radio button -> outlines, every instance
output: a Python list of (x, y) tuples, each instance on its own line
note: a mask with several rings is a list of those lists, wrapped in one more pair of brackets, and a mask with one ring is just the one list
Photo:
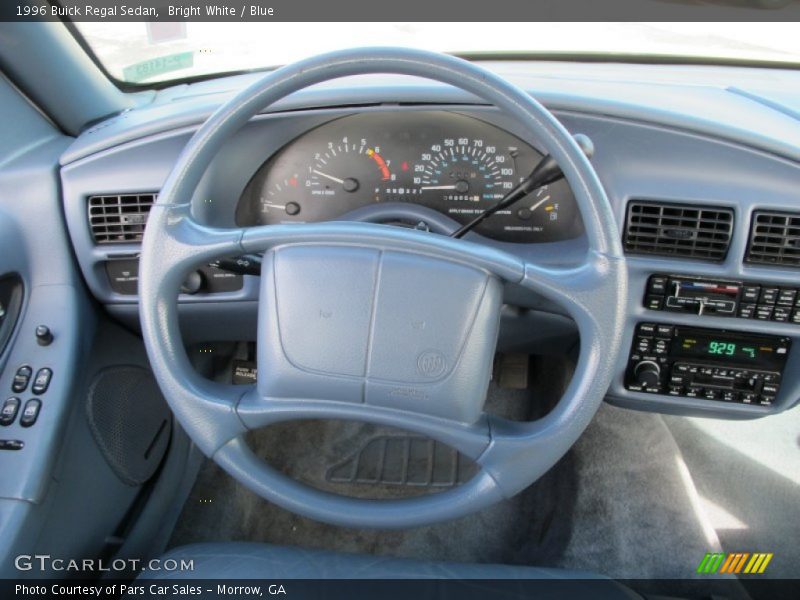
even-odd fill
[(724, 401), (731, 402), (737, 402), (739, 399), (739, 395), (737, 392), (733, 391), (726, 391), (722, 393), (722, 398)]
[(800, 309), (796, 309), (792, 314), (791, 319), (792, 323), (799, 324), (800, 324)]
[(743, 392), (740, 396), (740, 402), (748, 404), (755, 402), (758, 398), (757, 394), (750, 392)]
[(790, 309), (783, 306), (776, 306), (773, 313), (772, 320), (780, 322), (788, 322), (790, 315)]
[(704, 393), (704, 388), (697, 386), (689, 386), (686, 391), (686, 396), (691, 397), (701, 397)]
[(744, 286), (742, 293), (742, 301), (754, 303), (758, 302), (759, 297), (760, 293), (760, 286)]
[(656, 330), (656, 335), (663, 337), (670, 338), (673, 336), (674, 330), (674, 326), (668, 325), (657, 325)]
[(666, 292), (667, 278), (662, 276), (651, 276), (648, 285), (647, 290), (648, 294), (659, 295), (664, 295)]
[(719, 399), (720, 395), (719, 390), (712, 388), (706, 388), (703, 393), (703, 397), (710, 400), (714, 400)]
[(772, 315), (773, 310), (773, 306), (763, 305), (758, 305), (756, 311), (756, 319), (763, 320), (770, 320)]
[(645, 299), (645, 307), (650, 310), (654, 310), (658, 311), (662, 309), (663, 303), (663, 297), (659, 296), (651, 295), (647, 295)]
[(762, 386), (761, 393), (767, 395), (777, 395), (778, 391), (778, 386), (774, 384), (770, 383), (766, 383)]
[(748, 319), (753, 318), (756, 310), (756, 304), (750, 303), (744, 303), (739, 306), (738, 316), (741, 318), (745, 318)]
[(780, 290), (777, 299), (777, 304), (787, 306), (791, 306), (794, 304), (797, 297), (797, 289), (787, 289), (785, 288)]
[(641, 323), (638, 327), (639, 335), (654, 335), (656, 330), (656, 325), (652, 323)]
[(775, 398), (776, 397), (772, 396), (763, 395), (760, 399), (760, 404), (766, 406), (770, 406), (775, 399)]
[(779, 291), (778, 288), (771, 287), (769, 288), (763, 288), (760, 295), (759, 303), (764, 304), (774, 304), (777, 299)]
[(671, 385), (668, 390), (668, 394), (674, 396), (682, 396), (683, 394), (683, 387), (680, 385)]

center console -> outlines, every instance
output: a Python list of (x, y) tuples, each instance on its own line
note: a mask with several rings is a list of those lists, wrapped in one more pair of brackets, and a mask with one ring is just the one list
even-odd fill
[(646, 323), (638, 323), (629, 356), (625, 377), (626, 390), (727, 402), (771, 406), (778, 394), (791, 343), (790, 338), (677, 325)]

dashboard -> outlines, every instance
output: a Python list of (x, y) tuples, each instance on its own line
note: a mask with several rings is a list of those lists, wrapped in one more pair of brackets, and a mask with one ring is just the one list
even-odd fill
[[(497, 66), (502, 75), (536, 93), (571, 132), (588, 134), (596, 147), (592, 162), (611, 202), (625, 247), (630, 291), (617, 374), (606, 399), (636, 409), (691, 415), (751, 418), (784, 411), (800, 399), (800, 208), (800, 106), (783, 94), (784, 76), (800, 84), (800, 76), (741, 69), (563, 65), (522, 62)], [(214, 160), (198, 188), (197, 219), (222, 227), (364, 218), (427, 229), (435, 236), (471, 219), (532, 170), (544, 152), (539, 142), (521, 133), (505, 115), (447, 87), (388, 76), (335, 82), (297, 94), (249, 121)], [(220, 103), (255, 76), (242, 76), (164, 90), (151, 105), (119, 115), (83, 133), (61, 157), (65, 220), (88, 288), (113, 316), (135, 328), (138, 322), (136, 287), (139, 242), (148, 209), (190, 136)], [(536, 190), (508, 210), (492, 217), (465, 238), (541, 264), (577, 265), (587, 253), (586, 237), (567, 181)], [(259, 277), (228, 274), (214, 265), (200, 265), (179, 297), (182, 328), (187, 342), (253, 339), (258, 317)], [(575, 324), (547, 300), (507, 286), (498, 350), (546, 354), (567, 352), (578, 341)]]
[[(334, 220), (349, 212), (375, 203), (398, 202), (424, 206), (446, 215), (463, 225), (499, 201), (532, 171), (543, 155), (528, 144), (500, 128), (478, 119), (450, 112), (417, 112), (365, 113), (340, 118), (318, 127), (293, 140), (261, 166), (247, 185), (236, 210), (236, 223), (242, 226)], [(538, 243), (572, 239), (583, 233), (582, 225), (570, 187), (564, 180), (538, 188), (509, 209), (499, 211), (475, 229), (486, 238), (515, 243)]]

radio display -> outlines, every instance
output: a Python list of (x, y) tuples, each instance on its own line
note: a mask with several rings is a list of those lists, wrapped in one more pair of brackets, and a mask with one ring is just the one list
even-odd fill
[(788, 345), (784, 339), (762, 337), (718, 331), (708, 331), (686, 328), (678, 328), (672, 343), (671, 354), (690, 358), (711, 360), (715, 362), (724, 361), (744, 366), (776, 369), (784, 363), (788, 352)]

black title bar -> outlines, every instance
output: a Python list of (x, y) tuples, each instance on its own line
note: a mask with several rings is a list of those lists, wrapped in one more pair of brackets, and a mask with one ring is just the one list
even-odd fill
[[(0, 21), (27, 21), (60, 20), (103, 22), (145, 21), (224, 22), (279, 22), (424, 21), (453, 23), (462, 22), (513, 22), (526, 21), (542, 23), (562, 21), (800, 21), (800, 2), (789, 0), (787, 6), (776, 9), (764, 9), (762, 0), (389, 0), (84, 0), (3, 0), (0, 4)], [(532, 25), (531, 36), (536, 36), (536, 27)]]

